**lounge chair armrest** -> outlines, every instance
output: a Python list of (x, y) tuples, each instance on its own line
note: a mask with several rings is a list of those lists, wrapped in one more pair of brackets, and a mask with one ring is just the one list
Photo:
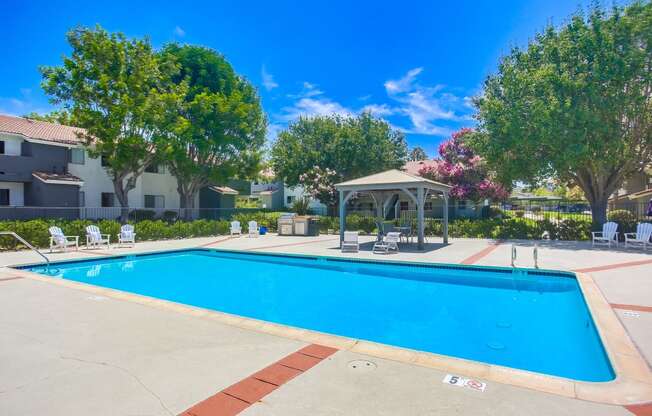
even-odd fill
[(592, 232), (592, 236), (595, 237), (603, 237), (603, 232), (599, 231), (601, 232), (594, 232), (596, 231)]
[(106, 237), (110, 238), (110, 234), (101, 234), (102, 239), (103, 238)]
[(635, 233), (624, 233), (624, 236), (627, 238), (635, 237), (633, 238), (635, 238), (637, 234)]
[(64, 237), (69, 240), (71, 239), (75, 239), (73, 240), (78, 241), (79, 237), (80, 236), (64, 236)]

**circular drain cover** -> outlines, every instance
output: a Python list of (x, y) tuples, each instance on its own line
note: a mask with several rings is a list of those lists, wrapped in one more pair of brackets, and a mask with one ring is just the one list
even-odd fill
[(360, 372), (367, 372), (375, 370), (377, 366), (376, 364), (370, 361), (364, 360), (356, 360), (349, 362), (347, 365), (349, 369), (354, 370)]

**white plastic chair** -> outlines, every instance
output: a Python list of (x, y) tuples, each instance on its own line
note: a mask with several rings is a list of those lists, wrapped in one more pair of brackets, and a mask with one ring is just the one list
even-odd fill
[(382, 253), (387, 254), (391, 250), (395, 250), (397, 253), (399, 250), (398, 244), (400, 240), (400, 232), (389, 232), (383, 239), (383, 240), (375, 243), (373, 249), (373, 253)]
[(118, 237), (118, 241), (120, 245), (124, 244), (128, 244), (135, 245), (135, 238), (136, 234), (134, 231), (134, 226), (130, 224), (126, 224), (121, 226), (120, 234), (119, 232)]
[(232, 221), (230, 227), (230, 234), (231, 236), (236, 235), (240, 236), (242, 233), (241, 226), (239, 221)]
[(610, 247), (613, 242), (617, 247), (618, 243), (618, 231), (617, 233), (618, 224), (614, 222), (608, 222), (603, 225), (603, 230), (600, 232), (592, 232), (592, 245), (594, 246), (596, 243), (601, 244), (606, 244)]
[(65, 236), (60, 228), (55, 226), (49, 227), (50, 239), (50, 253), (55, 249), (63, 249), (65, 252), (68, 246), (74, 246), (77, 251), (79, 247), (78, 239), (79, 241), (79, 236)]
[(102, 234), (100, 230), (96, 225), (90, 225), (86, 227), (87, 236), (86, 234), (86, 248), (94, 247), (98, 247), (103, 244), (107, 244), (107, 248), (110, 248), (110, 234)]
[(356, 231), (344, 231), (344, 238), (341, 244), (341, 252), (359, 252), (359, 233)]
[(256, 221), (250, 221), (248, 224), (248, 236), (251, 237), (258, 237), (259, 233), (259, 229), (258, 225)]
[(652, 244), (651, 240), (652, 236), (652, 223), (640, 223), (637, 225), (637, 229), (635, 233), (625, 233), (625, 248), (627, 248), (628, 244), (641, 245), (645, 251), (647, 250), (647, 246)]

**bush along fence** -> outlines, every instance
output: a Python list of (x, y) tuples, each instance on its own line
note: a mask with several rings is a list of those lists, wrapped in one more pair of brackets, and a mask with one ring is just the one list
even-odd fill
[[(477, 206), (465, 211), (466, 218), (458, 212), (450, 212), (449, 233), (450, 237), (467, 238), (518, 239), (589, 240), (591, 235), (592, 217), (583, 213), (537, 210), (514, 209), (502, 206)], [(246, 233), (249, 221), (256, 221), (259, 225), (267, 227), (270, 232), (277, 232), (278, 217), (283, 213), (253, 209), (236, 209), (232, 210), (220, 210), (219, 219), (199, 219), (188, 221), (180, 220), (178, 215), (166, 215), (162, 212), (162, 217), (136, 214), (130, 216), (130, 222), (134, 224), (138, 241), (172, 239), (224, 235), (229, 233), (230, 221), (238, 220)], [(110, 233), (113, 239), (119, 233), (120, 223), (114, 219), (52, 219), (0, 220), (0, 231), (14, 231), (34, 245), (40, 247), (49, 247), (49, 227), (53, 225), (60, 226), (66, 235), (84, 236), (86, 225), (97, 224), (104, 233)], [(347, 214), (346, 229), (374, 235), (383, 223), (390, 225), (409, 225), (416, 231), (416, 213), (412, 211), (402, 211), (397, 219), (382, 220), (374, 216), (371, 211), (353, 211)], [(652, 217), (637, 215), (628, 209), (616, 209), (609, 212), (607, 219), (619, 223), (619, 233), (633, 232), (640, 221), (652, 222)], [(319, 216), (320, 232), (325, 233), (339, 233), (339, 217)], [(442, 236), (442, 225), (441, 218), (425, 217), (425, 231), (427, 235)], [(0, 249), (15, 249), (18, 243), (12, 238), (0, 237)]]

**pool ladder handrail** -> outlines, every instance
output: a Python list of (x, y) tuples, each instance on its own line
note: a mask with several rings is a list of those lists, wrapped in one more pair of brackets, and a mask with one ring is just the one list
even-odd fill
[(8, 235), (12, 236), (18, 240), (30, 249), (34, 251), (38, 254), (44, 259), (45, 259), (47, 266), (45, 271), (49, 271), (50, 267), (50, 260), (41, 252), (23, 238), (16, 233), (11, 231), (0, 231), (0, 235)]
[[(536, 243), (535, 242), (533, 252), (534, 268), (537, 269), (539, 268), (538, 263), (538, 244)], [(516, 246), (515, 244), (512, 244), (511, 257), (511, 267), (516, 267), (515, 265), (515, 261), (517, 257), (517, 253)]]

